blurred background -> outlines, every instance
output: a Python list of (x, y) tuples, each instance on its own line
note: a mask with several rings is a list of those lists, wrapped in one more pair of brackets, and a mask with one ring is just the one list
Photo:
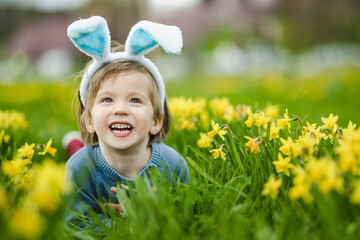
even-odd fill
[(360, 1), (354, 0), (170, 0), (0, 0), (0, 109), (15, 109), (25, 112), (30, 122), (30, 126), (34, 125), (34, 136), (42, 138), (54, 137), (58, 144), (63, 133), (76, 127), (76, 105), (73, 100), (79, 81), (76, 77), (88, 59), (73, 46), (66, 34), (67, 25), (80, 18), (87, 18), (93, 15), (100, 15), (107, 19), (112, 39), (124, 43), (131, 26), (143, 19), (179, 26), (183, 31), (184, 45), (182, 55), (174, 57), (165, 55), (160, 49), (148, 56), (156, 63), (166, 82), (168, 96), (209, 97), (228, 97), (233, 104), (247, 104), (253, 106), (254, 110), (263, 108), (269, 103), (280, 105), (283, 113), (287, 107), (290, 115), (294, 114), (311, 122), (320, 122), (321, 116), (339, 115), (339, 124), (345, 126), (351, 120), (356, 123), (360, 123), (360, 114), (357, 110), (360, 100)]

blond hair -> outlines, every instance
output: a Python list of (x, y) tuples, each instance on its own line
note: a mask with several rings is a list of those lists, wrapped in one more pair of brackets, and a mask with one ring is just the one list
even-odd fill
[[(164, 114), (162, 111), (161, 101), (159, 96), (159, 92), (154, 78), (145, 66), (138, 62), (131, 60), (117, 60), (105, 64), (99, 69), (96, 72), (92, 77), (86, 94), (86, 99), (85, 108), (80, 102), (78, 112), (78, 124), (80, 133), (85, 145), (92, 145), (90, 146), (98, 145), (98, 137), (96, 132), (92, 133), (89, 132), (86, 127), (85, 121), (92, 118), (91, 111), (94, 104), (95, 98), (103, 82), (110, 78), (112, 75), (127, 71), (137, 71), (150, 75), (151, 83), (149, 91), (150, 98), (154, 111), (153, 118), (161, 121), (162, 113), (163, 115), (163, 122), (162, 127), (158, 133), (154, 135), (150, 134), (149, 145), (154, 142), (163, 140), (167, 135), (170, 125), (170, 116), (166, 100), (164, 106)], [(79, 102), (80, 100), (80, 93), (78, 92)], [(92, 63), (90, 62), (87, 67)]]

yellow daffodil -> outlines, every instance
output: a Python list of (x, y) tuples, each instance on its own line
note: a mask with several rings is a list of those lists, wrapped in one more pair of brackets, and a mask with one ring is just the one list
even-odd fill
[(321, 161), (317, 159), (314, 157), (310, 157), (310, 158), (306, 166), (306, 167), (308, 174), (308, 178), (310, 182), (316, 183), (320, 182), (326, 175), (328, 170), (327, 168), (329, 164), (328, 163), (327, 161)]
[(6, 133), (4, 129), (3, 128), (0, 132), (0, 145), (2, 145), (3, 141), (6, 145), (8, 143), (10, 139), (10, 135), (6, 134), (4, 133)]
[(29, 190), (33, 184), (35, 178), (35, 174), (33, 169), (30, 169), (26, 171), (22, 176), (18, 176), (17, 178), (13, 180), (13, 183), (17, 184), (19, 188), (21, 188), (25, 190), (25, 191), (29, 191)]
[(281, 129), (280, 127), (276, 127), (274, 122), (272, 122), (270, 127), (270, 131), (269, 140), (271, 141), (272, 139), (279, 138), (279, 130)]
[(216, 123), (212, 120), (211, 119), (211, 123), (213, 130), (207, 133), (207, 134), (211, 139), (215, 137), (217, 135), (218, 135), (223, 139), (221, 140), (225, 140), (224, 136), (227, 132), (225, 130), (221, 129), (218, 123), (214, 124)]
[(282, 184), (282, 180), (281, 178), (277, 179), (275, 179), (275, 177), (272, 173), (269, 178), (267, 182), (264, 185), (263, 192), (262, 190), (262, 195), (266, 196), (269, 195), (273, 198), (276, 198), (279, 193), (279, 188), (280, 188)]
[(4, 174), (14, 178), (20, 174), (21, 174), (27, 170), (27, 165), (28, 165), (32, 162), (28, 159), (22, 159), (16, 156), (12, 161), (8, 161), (8, 160), (3, 161), (1, 167)]
[(191, 130), (195, 130), (196, 128), (195, 121), (192, 119), (184, 119), (180, 124), (179, 128), (181, 129), (179, 130), (183, 130), (185, 129), (191, 131)]
[(286, 109), (286, 111), (283, 116), (284, 116), (284, 118), (278, 119), (277, 120), (277, 126), (281, 128), (283, 128), (286, 124), (290, 130), (291, 125), (290, 124), (292, 120), (292, 119), (289, 118), (288, 113), (288, 109)]
[(302, 152), (303, 152), (303, 148), (301, 144), (299, 142), (295, 142), (291, 144), (291, 149), (292, 155), (293, 157), (297, 157), (301, 156)]
[(245, 121), (245, 125), (250, 128), (250, 126), (251, 128), (255, 120), (254, 114), (252, 112), (250, 107), (247, 107), (245, 111), (248, 116), (247, 120)]
[(246, 105), (237, 105), (236, 108), (236, 112), (238, 113), (240, 118), (244, 118), (247, 114), (247, 109), (250, 109), (250, 107)]
[(209, 119), (210, 121), (209, 117), (210, 119), (209, 113), (208, 111), (204, 111), (199, 114), (200, 118), (200, 121), (199, 122), (204, 129), (208, 129), (209, 127)]
[(25, 119), (25, 114), (14, 110), (9, 111), (7, 110), (4, 111), (0, 110), (0, 128), (3, 128), (8, 129), (9, 127), (16, 128), (25, 128), (28, 126), (28, 122)]
[(257, 126), (261, 127), (262, 126), (266, 127), (267, 123), (270, 122), (271, 118), (265, 115), (266, 114), (262, 111), (260, 111), (257, 116), (256, 118), (256, 122)]
[(268, 104), (265, 108), (264, 110), (265, 114), (265, 115), (270, 117), (274, 120), (279, 115), (280, 107), (279, 105)]
[(332, 189), (336, 190), (341, 193), (342, 191), (343, 193), (343, 182), (344, 184), (343, 178), (342, 178), (336, 174), (330, 174), (326, 176), (326, 178), (319, 183), (319, 190), (324, 194), (328, 194)]
[(232, 105), (230, 106), (226, 109), (224, 113), (223, 118), (229, 123), (234, 120), (238, 120), (240, 119), (240, 115), (238, 111), (235, 111), (235, 109)]
[(254, 122), (253, 114), (252, 116), (248, 116), (247, 120), (244, 122), (245, 124), (248, 128), (252, 127), (252, 126)]
[(186, 103), (183, 107), (185, 111), (185, 116), (188, 117), (197, 117), (200, 113), (204, 112), (206, 105), (206, 99), (202, 98), (195, 99), (188, 98), (190, 99), (187, 99)]
[(291, 200), (297, 200), (301, 198), (306, 202), (309, 203), (313, 201), (313, 197), (310, 193), (310, 183), (308, 180), (307, 173), (302, 167), (296, 166), (293, 168), (293, 172), (295, 176), (293, 180), (293, 182), (294, 186), (290, 188), (289, 192), (289, 196)]
[(9, 143), (11, 137), (9, 137), (11, 136), (7, 134), (5, 135), (4, 135), (3, 139), (4, 143), (7, 143), (5, 144)]
[(309, 132), (314, 131), (316, 130), (316, 126), (317, 124), (316, 123), (312, 124), (310, 124), (307, 120), (307, 126), (304, 126), (303, 128), (305, 132)]
[(203, 148), (205, 148), (210, 147), (212, 141), (211, 138), (204, 133), (200, 132), (200, 138), (197, 142), (198, 147)]
[(44, 229), (45, 222), (42, 216), (35, 209), (30, 206), (27, 207), (25, 206), (20, 209), (16, 210), (10, 218), (9, 222), (9, 226), (13, 233), (22, 237), (30, 239), (37, 239), (41, 236), (40, 235)]
[(334, 189), (340, 192), (343, 190), (343, 180), (340, 176), (335, 162), (331, 159), (327, 157), (321, 159), (317, 159), (313, 157), (311, 157), (306, 167), (308, 174), (308, 179), (312, 182), (318, 184), (319, 189), (323, 194), (327, 194)]
[(33, 157), (35, 152), (34, 148), (35, 146), (34, 142), (33, 144), (29, 145), (26, 143), (25, 142), (25, 146), (21, 147), (23, 148), (18, 149), (18, 152), (22, 157), (27, 158), (31, 160)]
[(171, 111), (172, 116), (180, 116), (184, 114), (184, 106), (186, 101), (184, 97), (173, 97), (169, 99), (169, 103), (168, 103), (170, 111)]
[(247, 111), (248, 115), (248, 119), (245, 122), (246, 126), (250, 128), (254, 123), (259, 127), (264, 126), (264, 128), (269, 121), (270, 123), (271, 118), (265, 115), (265, 114), (263, 111), (257, 112), (253, 114), (249, 108)]
[(55, 154), (57, 151), (57, 149), (51, 147), (52, 141), (51, 137), (50, 139), (44, 147), (44, 151), (43, 152), (39, 152), (39, 155), (46, 155), (44, 154), (48, 153), (53, 156), (55, 156)]
[(282, 145), (279, 149), (284, 155), (289, 156), (291, 155), (291, 151), (293, 142), (292, 138), (289, 136), (286, 140), (282, 138), (280, 138), (280, 140), (282, 144)]
[(310, 203), (313, 201), (313, 198), (310, 192), (310, 185), (303, 183), (301, 184), (299, 184), (295, 185), (289, 189), (289, 196), (291, 200), (297, 200), (301, 198), (305, 201), (305, 202)]
[(352, 172), (356, 170), (358, 164), (356, 151), (355, 150), (355, 149), (357, 145), (359, 149), (360, 148), (360, 144), (356, 144), (352, 142), (354, 141), (349, 140), (345, 137), (344, 139), (340, 139), (339, 142), (339, 146), (335, 147), (335, 152), (339, 154), (339, 163), (338, 161), (340, 171), (345, 172), (351, 170)]
[(338, 119), (338, 116), (335, 116), (331, 113), (328, 118), (322, 117), (321, 118), (322, 122), (324, 123), (323, 128), (326, 128), (333, 129), (335, 125), (336, 126), (338, 127), (337, 123), (336, 123)]
[(259, 147), (260, 143), (261, 143), (261, 139), (258, 137), (259, 138), (254, 138), (254, 139), (250, 137), (246, 136), (244, 136), (244, 137), (249, 140), (248, 141), (245, 145), (248, 149), (247, 149), (250, 153), (259, 152), (261, 151)]
[(295, 142), (299, 144), (301, 147), (302, 153), (306, 155), (311, 155), (314, 151), (314, 147), (316, 143), (316, 140), (310, 137), (310, 135), (303, 135), (305, 136), (300, 136)]
[(326, 139), (326, 134), (322, 132), (320, 128), (316, 128), (314, 129), (310, 129), (306, 132), (304, 132), (306, 133), (302, 135), (307, 138), (308, 137), (314, 140), (317, 145), (320, 143), (321, 139)]
[(209, 124), (206, 122), (204, 125), (204, 120), (205, 121), (209, 121), (203, 117), (208, 114), (208, 110), (207, 112), (206, 107), (207, 99), (201, 98), (194, 100), (190, 98), (186, 99), (185, 97), (173, 97), (169, 99), (169, 108), (173, 118), (174, 122), (174, 129), (186, 129), (191, 130), (195, 129), (194, 121), (189, 121), (189, 119), (196, 119), (200, 117), (200, 122), (203, 123), (203, 126), (207, 128)]
[(284, 172), (285, 175), (289, 177), (290, 176), (290, 172), (289, 170), (295, 166), (291, 163), (290, 164), (291, 158), (289, 157), (283, 158), (282, 154), (279, 151), (278, 155), (278, 159), (277, 161), (273, 161), (273, 163), (275, 166), (277, 172), (279, 173)]
[(343, 131), (344, 138), (348, 137), (354, 134), (355, 132), (356, 124), (353, 124), (352, 121), (349, 121), (347, 128), (344, 128)]
[(326, 139), (330, 139), (331, 144), (333, 144), (335, 139), (338, 139), (341, 133), (341, 131), (339, 131), (339, 127), (336, 123), (331, 130), (330, 134), (326, 135), (327, 136), (323, 138)]
[(53, 160), (46, 159), (43, 164), (35, 167), (36, 177), (34, 180), (33, 185), (29, 193), (29, 199), (40, 209), (44, 211), (50, 212), (54, 212), (60, 205), (61, 197), (64, 186), (69, 186), (65, 184), (66, 178), (64, 178), (65, 168), (65, 164), (56, 164)]
[(211, 100), (210, 99), (209, 105), (214, 115), (218, 117), (223, 117), (224, 114), (229, 107), (232, 107), (228, 98), (224, 97), (222, 98), (215, 98)]
[(222, 147), (224, 146), (220, 146), (218, 149), (214, 149), (209, 152), (213, 153), (213, 158), (216, 159), (220, 156), (223, 160), (226, 160), (226, 156), (225, 158), (226, 154), (222, 151)]

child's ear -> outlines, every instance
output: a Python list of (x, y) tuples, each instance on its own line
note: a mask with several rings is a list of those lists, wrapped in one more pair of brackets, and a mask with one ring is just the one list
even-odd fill
[(92, 117), (88, 114), (85, 113), (83, 116), (83, 121), (88, 132), (91, 134), (95, 132), (94, 123), (93, 125)]
[(150, 129), (150, 134), (155, 135), (161, 130), (163, 123), (163, 114), (161, 114), (160, 118), (156, 119), (153, 119), (153, 124), (151, 128)]

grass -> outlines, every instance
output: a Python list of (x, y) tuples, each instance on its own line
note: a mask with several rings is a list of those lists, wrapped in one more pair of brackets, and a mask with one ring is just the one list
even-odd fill
[[(10, 197), (10, 209), (1, 208), (1, 192), (0, 201), (1, 229), (5, 237), (14, 239), (29, 238), (53, 239), (60, 238), (73, 239), (77, 237), (87, 239), (148, 239), (152, 238), (165, 239), (173, 238), (180, 239), (358, 239), (360, 235), (359, 204), (352, 200), (359, 178), (357, 171), (359, 162), (351, 170), (345, 171), (338, 170), (342, 154), (334, 150), (342, 144), (341, 138), (331, 131), (327, 131), (326, 135), (335, 137), (334, 142), (322, 136), (320, 143), (312, 145), (314, 152), (309, 154), (303, 150), (300, 156), (290, 155), (291, 162), (308, 174), (306, 179), (311, 179), (312, 171), (321, 170), (321, 167), (311, 168), (312, 164), (330, 164), (326, 171), (317, 173), (324, 178), (309, 183), (312, 201), (307, 201), (303, 194), (297, 199), (292, 199), (291, 190), (296, 184), (296, 180), (301, 174), (291, 169), (290, 177), (277, 169), (274, 163), (278, 158), (278, 152), (287, 157), (279, 148), (283, 145), (279, 138), (269, 139), (270, 126), (246, 126), (247, 114), (238, 120), (226, 121), (223, 115), (216, 115), (208, 103), (194, 116), (186, 116), (182, 119), (174, 113), (173, 126), (166, 142), (178, 151), (186, 158), (191, 174), (190, 184), (170, 184), (159, 180), (155, 173), (152, 177), (153, 186), (137, 178), (135, 192), (131, 187), (128, 193), (119, 188), (130, 199), (125, 204), (126, 218), (116, 216), (114, 212), (106, 210), (106, 214), (112, 218), (110, 227), (97, 222), (102, 231), (83, 231), (63, 230), (60, 211), (50, 212), (39, 210), (41, 216), (47, 224), (39, 235), (17, 234), (10, 226), (14, 213), (21, 208), (28, 198), (29, 192), (20, 189), (10, 181), (11, 177), (2, 174), (0, 184)], [(244, 104), (251, 105), (253, 114), (257, 110), (262, 110), (268, 103), (279, 104), (281, 108), (277, 119), (281, 118), (288, 107), (290, 118), (293, 113), (308, 122), (322, 124), (321, 117), (328, 117), (331, 112), (339, 116), (337, 123), (345, 129), (349, 120), (360, 124), (360, 114), (356, 111), (359, 100), (360, 80), (360, 69), (344, 68), (322, 73), (310, 79), (298, 79), (277, 74), (259, 77), (246, 76), (236, 77), (190, 77), (186, 80), (167, 82), (167, 92), (170, 97), (182, 95), (193, 98), (229, 97), (231, 105)], [(65, 153), (60, 144), (62, 136), (68, 131), (76, 128), (75, 114), (71, 107), (75, 89), (72, 85), (44, 84), (39, 82), (35, 84), (0, 85), (0, 109), (14, 109), (24, 112), (29, 123), (29, 128), (22, 130), (6, 130), (11, 136), (12, 141), (8, 145), (1, 144), (1, 159), (2, 163), (25, 142), (46, 143), (49, 138), (53, 138), (55, 147), (59, 150), (54, 160), (60, 163), (66, 161)], [(210, 146), (202, 148), (197, 145), (200, 132), (208, 132), (213, 129), (209, 124), (211, 118), (221, 125), (227, 123), (225, 139), (215, 136)], [(336, 175), (342, 182), (343, 189), (337, 189), (335, 184), (328, 193), (319, 186), (326, 180), (332, 163), (337, 165)], [(298, 121), (291, 121), (290, 131), (286, 127), (279, 131), (279, 137), (286, 139), (289, 135), (295, 140), (305, 135)], [(274, 175), (277, 180), (282, 179), (282, 184), (278, 193), (273, 196), (263, 194), (264, 184), (268, 182), (270, 175)], [(248, 141), (244, 136), (262, 139), (258, 144), (260, 152), (249, 153)], [(195, 128), (179, 130), (179, 122), (196, 117)], [(215, 159), (210, 151), (222, 146), (227, 160)], [(208, 125), (202, 122), (203, 112), (208, 112)], [(43, 163), (44, 159), (37, 156), (36, 162)], [(327, 157), (332, 161), (326, 162)]]

